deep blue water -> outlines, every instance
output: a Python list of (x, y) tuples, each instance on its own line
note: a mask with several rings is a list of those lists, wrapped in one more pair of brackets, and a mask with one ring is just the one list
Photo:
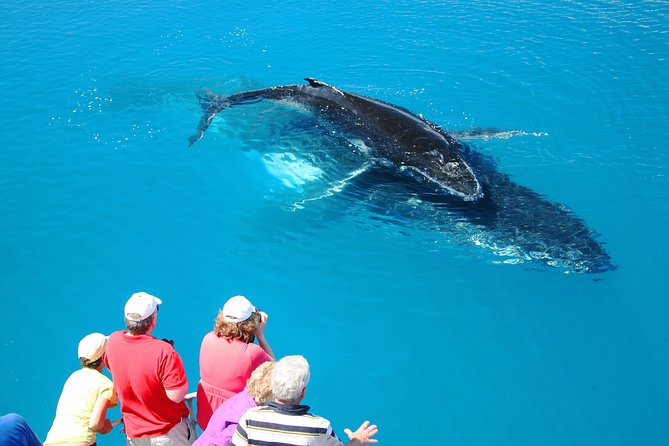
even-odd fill
[[(667, 272), (669, 67), (669, 2), (518, 2), (392, 1), (295, 2), (90, 1), (20, 2), (0, 2), (0, 117), (0, 295), (3, 301), (0, 382), (0, 413), (21, 412), (44, 439), (64, 380), (77, 367), (76, 346), (80, 338), (93, 331), (109, 333), (122, 327), (122, 306), (132, 292), (143, 290), (160, 296), (165, 302), (155, 335), (175, 339), (193, 390), (198, 382), (198, 345), (226, 298), (243, 293), (270, 315), (268, 338), (277, 355), (304, 354), (312, 364), (312, 378), (305, 402), (332, 422), (338, 434), (368, 418), (379, 425), (381, 444), (423, 444), (498, 445), (669, 445), (669, 382)], [(448, 129), (491, 127), (527, 134), (470, 142), (472, 149), (493, 159), (514, 181), (572, 209), (598, 236), (618, 269), (601, 274), (573, 274), (477, 246), (453, 228), (410, 212), (386, 215), (373, 207), (392, 208), (393, 203), (362, 200), (348, 188), (325, 194), (356, 162), (337, 152), (336, 139), (312, 135), (306, 114), (260, 104), (237, 109), (217, 118), (203, 140), (189, 149), (186, 143), (202, 114), (194, 94), (201, 86), (226, 95), (246, 89), (302, 82), (306, 76), (406, 107)], [(117, 431), (97, 440), (101, 446), (123, 443)], [(322, 149), (314, 159), (298, 158), (308, 150)]]

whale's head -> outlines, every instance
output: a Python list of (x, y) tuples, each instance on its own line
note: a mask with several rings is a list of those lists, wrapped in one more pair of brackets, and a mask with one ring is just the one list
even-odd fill
[(437, 138), (417, 138), (413, 144), (413, 152), (407, 163), (401, 166), (401, 170), (408, 170), (413, 174), (424, 178), (438, 186), (447, 193), (461, 198), (466, 201), (475, 201), (483, 197), (483, 189), (473, 170), (462, 155), (460, 145), (456, 142), (439, 137)]

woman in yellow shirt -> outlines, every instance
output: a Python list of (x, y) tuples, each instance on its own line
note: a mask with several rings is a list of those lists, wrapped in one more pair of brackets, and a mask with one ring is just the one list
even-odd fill
[(112, 430), (111, 422), (106, 416), (107, 409), (116, 405), (117, 400), (112, 381), (101, 373), (104, 366), (103, 361), (107, 337), (99, 333), (94, 333), (82, 338), (77, 349), (82, 368), (71, 374), (65, 384), (57, 405), (56, 415), (51, 428), (43, 445), (74, 446), (90, 446), (96, 444), (96, 433), (106, 434)]

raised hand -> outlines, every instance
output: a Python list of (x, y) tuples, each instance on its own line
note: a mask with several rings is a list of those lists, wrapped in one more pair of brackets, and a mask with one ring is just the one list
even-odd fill
[(378, 433), (378, 429), (376, 425), (370, 425), (370, 421), (366, 421), (354, 432), (347, 428), (344, 431), (351, 441), (346, 445), (366, 445), (374, 443), (378, 443), (378, 440), (371, 438)]

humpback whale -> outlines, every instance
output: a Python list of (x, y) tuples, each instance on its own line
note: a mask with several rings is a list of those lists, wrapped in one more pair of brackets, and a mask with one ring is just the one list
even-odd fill
[(335, 123), (346, 133), (357, 135), (369, 147), (380, 150), (381, 158), (390, 163), (400, 170), (434, 183), (448, 192), (465, 200), (476, 200), (482, 196), (481, 186), (471, 168), (459, 154), (461, 145), (437, 126), (405, 109), (374, 99), (342, 91), (315, 79), (306, 78), (308, 85), (295, 85), (281, 86), (235, 94), (227, 97), (221, 97), (204, 90), (198, 97), (205, 113), (198, 127), (197, 134), (189, 139), (191, 145), (202, 137), (216, 114), (226, 108), (265, 99), (274, 100), (289, 99), (308, 106), (320, 115)]
[[(516, 183), (507, 175), (498, 171), (494, 162), (456, 139), (437, 125), (406, 109), (380, 100), (344, 91), (312, 78), (306, 78), (307, 84), (278, 86), (223, 96), (202, 88), (197, 97), (204, 112), (195, 134), (189, 138), (190, 146), (201, 139), (217, 114), (226, 108), (267, 100), (296, 104), (336, 127), (342, 134), (359, 141), (369, 149), (372, 168), (356, 178), (360, 186), (355, 191), (367, 191), (367, 195), (360, 195), (361, 200), (384, 201), (373, 208), (378, 212), (397, 212), (409, 219), (438, 219), (438, 226), (455, 224), (460, 228), (466, 225), (470, 243), (488, 248), (501, 256), (511, 251), (515, 257), (560, 268), (567, 272), (602, 272), (614, 269), (610, 257), (585, 223), (564, 205), (550, 201), (532, 190)], [(462, 139), (483, 137), (490, 132), (480, 131), (458, 132)], [(399, 187), (391, 194), (378, 193), (382, 184), (392, 184)]]

